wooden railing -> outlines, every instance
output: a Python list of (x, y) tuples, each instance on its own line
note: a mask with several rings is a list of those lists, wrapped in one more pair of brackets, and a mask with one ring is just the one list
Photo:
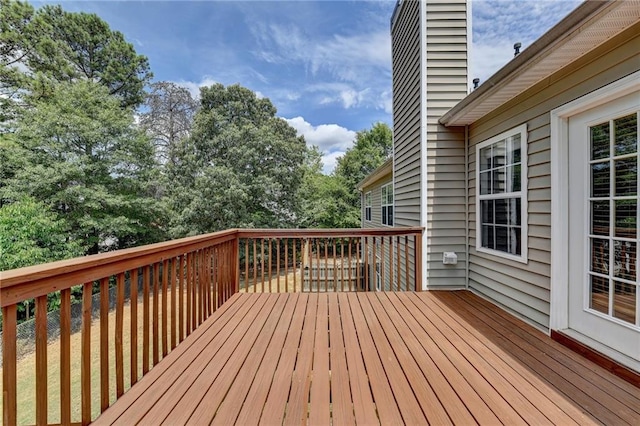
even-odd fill
[[(133, 385), (209, 317), (216, 309), (237, 292), (416, 290), (421, 289), (421, 228), (390, 228), (370, 230), (231, 230), (108, 253), (2, 272), (0, 276), (0, 303), (3, 321), (2, 344), (3, 423), (8, 426), (20, 423), (53, 424), (88, 424)], [(35, 359), (30, 363), (18, 358), (18, 305), (35, 298)], [(59, 294), (60, 304), (58, 330), (52, 334), (48, 326), (48, 298)], [(36, 398), (31, 406), (18, 405), (25, 391)], [(74, 327), (73, 308), (79, 308), (79, 326)]]

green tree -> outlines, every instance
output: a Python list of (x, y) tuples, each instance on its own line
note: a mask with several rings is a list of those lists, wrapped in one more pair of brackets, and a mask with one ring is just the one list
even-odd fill
[(87, 80), (103, 85), (110, 94), (118, 97), (122, 107), (139, 106), (144, 99), (144, 86), (152, 77), (147, 58), (136, 53), (132, 45), (126, 41), (120, 32), (111, 30), (106, 22), (94, 14), (65, 12), (60, 6), (47, 5), (35, 10), (27, 3), (11, 0), (0, 0), (0, 88), (6, 104), (11, 101), (14, 105), (24, 103), (31, 104), (33, 98), (38, 99), (48, 96), (51, 92), (53, 83)]
[(82, 249), (78, 242), (69, 238), (69, 226), (45, 205), (29, 197), (25, 197), (13, 203), (0, 207), (0, 270), (7, 270), (74, 257), (82, 254)]
[(37, 101), (31, 109), (25, 110), (16, 122), (16, 130), (11, 143), (3, 143), (4, 157), (21, 158), (21, 167), (3, 171), (9, 177), (0, 188), (0, 197), (5, 203), (17, 200), (26, 194), (42, 202), (70, 225), (71, 240), (82, 241), (86, 253), (91, 254), (101, 251), (132, 246), (159, 240), (163, 235), (161, 225), (163, 221), (162, 211), (151, 193), (155, 170), (151, 143), (134, 125), (132, 111), (120, 108), (120, 100), (109, 94), (109, 90), (100, 84), (85, 80), (72, 83), (55, 84), (49, 97)]
[(392, 131), (385, 123), (375, 123), (371, 129), (358, 132), (353, 147), (348, 149), (344, 155), (338, 158), (337, 165), (333, 175), (335, 179), (334, 201), (339, 210), (338, 221), (334, 226), (343, 227), (360, 227), (361, 208), (360, 203), (360, 194), (356, 187), (359, 182), (381, 165), (392, 154)]
[(303, 165), (307, 150), (304, 139), (296, 136), (296, 131), (281, 118), (276, 117), (276, 109), (268, 99), (257, 98), (254, 92), (238, 85), (226, 86), (217, 84), (201, 89), (200, 108), (197, 113), (191, 137), (182, 141), (177, 151), (175, 164), (169, 164), (170, 185), (168, 189), (170, 206), (173, 213), (171, 230), (174, 236), (213, 231), (230, 227), (285, 227), (295, 225), (298, 221), (300, 205), (297, 195), (304, 174)]

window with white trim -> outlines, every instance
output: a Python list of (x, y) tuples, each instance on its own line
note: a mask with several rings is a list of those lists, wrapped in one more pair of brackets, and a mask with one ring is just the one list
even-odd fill
[(390, 183), (381, 187), (381, 205), (382, 225), (393, 226), (393, 187), (392, 183)]
[(476, 210), (477, 214), (476, 239), (476, 247), (478, 251), (486, 252), (526, 262), (527, 258), (527, 185), (526, 181), (527, 171), (526, 154), (527, 140), (526, 123), (481, 143), (476, 146), (477, 165), (476, 170)]
[(372, 219), (372, 196), (371, 191), (365, 193), (365, 221), (371, 221)]

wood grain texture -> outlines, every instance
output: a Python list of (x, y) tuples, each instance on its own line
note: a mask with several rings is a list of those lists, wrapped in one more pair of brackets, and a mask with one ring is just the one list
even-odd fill
[(430, 292), (299, 293), (295, 294), (236, 294), (152, 371), (96, 420), (96, 424), (168, 423), (257, 424), (485, 424), (638, 424), (640, 399), (639, 389), (575, 354), (543, 334), (469, 292)]
[(83, 426), (91, 422), (91, 402), (92, 398), (91, 385), (91, 333), (92, 303), (92, 282), (88, 282), (83, 285), (82, 327), (81, 344), (81, 417)]
[(60, 414), (61, 424), (71, 424), (71, 289), (66, 289), (61, 291), (60, 318)]
[(35, 335), (36, 347), (35, 385), (36, 397), (36, 424), (47, 424), (48, 412), (48, 386), (47, 349), (47, 296), (41, 296), (36, 298), (35, 317), (36, 337)]
[(2, 308), (3, 320), (3, 332), (2, 336), (3, 348), (3, 410), (3, 425), (15, 426), (17, 422), (17, 360), (16, 343), (17, 305), (10, 305)]

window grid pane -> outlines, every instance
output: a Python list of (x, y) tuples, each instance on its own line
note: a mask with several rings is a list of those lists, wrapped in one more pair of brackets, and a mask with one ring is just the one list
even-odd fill
[[(478, 181), (480, 226), (479, 246), (518, 256), (522, 255), (522, 197), (520, 193), (522, 189), (522, 139), (519, 132), (478, 150), (479, 174)], [(503, 193), (504, 197), (494, 197)]]

